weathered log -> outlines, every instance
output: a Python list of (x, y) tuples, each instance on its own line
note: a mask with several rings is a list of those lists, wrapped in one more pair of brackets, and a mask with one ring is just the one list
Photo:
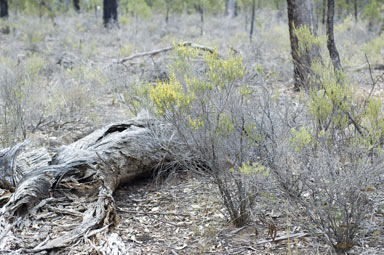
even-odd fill
[[(73, 201), (81, 197), (87, 197), (89, 203), (85, 212), (81, 212), (83, 219), (81, 224), (71, 231), (33, 247), (24, 247), (24, 252), (37, 252), (67, 246), (93, 229), (116, 225), (117, 220), (114, 202), (112, 195), (118, 186), (131, 181), (138, 176), (149, 174), (163, 162), (170, 161), (171, 156), (164, 144), (165, 139), (167, 146), (171, 146), (174, 137), (165, 125), (157, 124), (153, 121), (134, 119), (124, 123), (113, 124), (95, 131), (89, 135), (67, 146), (63, 146), (51, 157), (47, 150), (41, 149), (25, 153), (19, 153), (26, 143), (21, 143), (11, 148), (0, 150), (0, 188), (14, 193), (0, 211), (0, 229), (9, 230), (13, 222), (34, 214), (46, 204), (45, 199), (65, 197)], [(4, 232), (0, 232), (0, 249), (5, 246), (6, 239)], [(106, 250), (114, 250), (107, 246)]]

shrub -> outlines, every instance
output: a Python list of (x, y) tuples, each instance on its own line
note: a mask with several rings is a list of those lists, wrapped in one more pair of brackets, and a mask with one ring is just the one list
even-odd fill
[(362, 227), (366, 215), (372, 208), (373, 202), (369, 197), (374, 194), (383, 170), (381, 148), (383, 139), (383, 117), (380, 113), (381, 103), (378, 99), (366, 98), (362, 104), (356, 98), (354, 90), (347, 80), (343, 73), (333, 71), (329, 59), (321, 60), (312, 64), (312, 84), (316, 84), (316, 88), (312, 88), (307, 93), (302, 91), (306, 109), (301, 120), (291, 131), (290, 138), (282, 139), (276, 149), (272, 170), (282, 189), (295, 207), (297, 216), (302, 217), (302, 226), (315, 235), (320, 237), (334, 248), (337, 253), (342, 253), (350, 249), (355, 243), (356, 237)]
[(27, 135), (27, 130), (40, 124), (44, 111), (39, 94), (40, 88), (39, 78), (40, 80), (40, 73), (45, 66), (43, 58), (32, 53), (23, 64), (19, 66), (9, 59), (5, 58), (1, 59), (0, 64), (0, 98), (2, 103), (1, 105), (1, 123), (2, 143), (6, 146), (11, 145), (19, 139), (25, 139)]
[[(266, 180), (270, 178), (269, 169), (265, 166), (264, 157), (265, 152), (264, 143), (266, 134), (261, 116), (263, 108), (257, 108), (258, 102), (255, 96), (257, 89), (244, 83), (245, 71), (241, 58), (230, 56), (226, 58), (220, 57), (217, 52), (211, 53), (200, 52), (196, 49), (186, 47), (176, 46), (176, 62), (170, 66), (170, 80), (166, 82), (158, 82), (154, 85), (149, 85), (146, 91), (150, 110), (158, 118), (172, 124), (181, 139), (187, 146), (195, 161), (201, 162), (198, 167), (204, 167), (214, 178), (219, 189), (225, 206), (234, 225), (241, 226), (249, 221), (255, 200), (261, 193)], [(260, 115), (255, 114), (255, 110), (260, 111)]]

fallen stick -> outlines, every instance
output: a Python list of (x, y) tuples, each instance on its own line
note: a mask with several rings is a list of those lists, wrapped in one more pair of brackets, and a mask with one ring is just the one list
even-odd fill
[(308, 233), (307, 233), (302, 232), (294, 234), (290, 233), (280, 237), (278, 237), (273, 240), (274, 239), (268, 240), (264, 240), (257, 243), (254, 245), (259, 245), (271, 242), (276, 242), (292, 238), (298, 238), (303, 237), (308, 235)]
[(155, 50), (147, 52), (138, 53), (122, 59), (116, 62), (121, 64), (133, 59), (142, 57), (147, 56), (153, 56), (162, 53), (167, 52), (173, 50), (178, 46), (190, 47), (195, 48), (200, 50), (210, 52), (212, 55), (215, 51), (215, 49), (201, 45), (190, 42), (182, 42), (184, 43), (180, 43), (174, 46), (167, 47), (162, 49)]

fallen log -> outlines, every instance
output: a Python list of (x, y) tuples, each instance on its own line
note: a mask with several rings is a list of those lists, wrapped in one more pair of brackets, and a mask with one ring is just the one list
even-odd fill
[[(30, 152), (20, 152), (25, 147), (26, 141), (17, 145), (0, 151), (0, 190), (6, 191), (2, 196), (0, 191), (0, 200), (6, 201), (0, 212), (0, 250), (13, 250), (7, 239), (14, 238), (25, 223), (20, 222), (37, 219), (36, 214), (50, 203), (55, 202), (59, 204), (63, 201), (85, 205), (86, 211), (70, 209), (51, 210), (46, 215), (51, 215), (55, 213), (71, 212), (72, 215), (82, 215), (82, 219), (78, 226), (54, 238), (46, 237), (43, 242), (37, 242), (21, 247), (22, 252), (34, 253), (68, 246), (75, 241), (98, 229), (105, 227), (106, 231), (111, 230), (118, 221), (114, 200), (112, 195), (119, 185), (130, 182), (138, 176), (147, 175), (164, 163), (173, 161), (169, 150), (175, 137), (169, 127), (163, 124), (159, 124), (151, 120), (145, 120), (137, 118), (123, 123), (113, 124), (95, 131), (87, 136), (69, 145), (60, 147), (55, 154), (51, 155), (44, 149), (35, 150)], [(116, 254), (125, 254), (126, 251), (121, 250), (121, 241), (119, 249), (104, 246), (114, 242), (107, 242), (99, 252), (116, 250)], [(12, 235), (4, 233), (4, 231), (12, 231)]]

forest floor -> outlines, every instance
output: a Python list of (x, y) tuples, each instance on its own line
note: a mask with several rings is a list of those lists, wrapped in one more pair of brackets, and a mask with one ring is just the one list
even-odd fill
[[(40, 77), (29, 90), (26, 98), (21, 104), (28, 109), (25, 120), (34, 127), (39, 120), (32, 116), (32, 110), (47, 113), (42, 126), (27, 135), (33, 147), (45, 146), (53, 151), (62, 145), (70, 143), (90, 133), (96, 128), (106, 124), (131, 118), (135, 115), (127, 105), (127, 101), (130, 85), (153, 79), (166, 68), (168, 62), (172, 60), (172, 56), (146, 58), (119, 65), (112, 62), (135, 53), (171, 46), (174, 41), (193, 41), (210, 47), (217, 46), (222, 53), (233, 46), (243, 57), (249, 70), (255, 70), (258, 65), (262, 65), (267, 77), (262, 79), (266, 84), (276, 87), (291, 97), (299, 97), (298, 93), (292, 91), (292, 67), (290, 61), (288, 30), (283, 21), (267, 13), (259, 13), (255, 41), (249, 44), (242, 20), (213, 18), (207, 21), (205, 36), (199, 36), (198, 17), (186, 18), (173, 17), (168, 26), (159, 20), (136, 23), (133, 19), (121, 24), (121, 28), (108, 31), (102, 30), (100, 22), (94, 22), (94, 17), (90, 15), (56, 18), (57, 26), (50, 26), (47, 21), (21, 17), (12, 20), (16, 25), (10, 36), (0, 35), (0, 49), (3, 65), (6, 57), (17, 62), (11, 75), (17, 75), (19, 64), (35, 55), (41, 57), (47, 64), (40, 73)], [(195, 173), (180, 172), (163, 178), (139, 180), (121, 187), (114, 193), (120, 222), (114, 231), (121, 236), (130, 254), (332, 254), (332, 248), (308, 235), (295, 238), (290, 235), (305, 233), (297, 226), (306, 219), (293, 218), (290, 213), (291, 208), (276, 189), (270, 192), (277, 199), (269, 204), (257, 204), (257, 215), (253, 215), (254, 222), (242, 228), (235, 228), (230, 222), (216, 186), (209, 177)], [(349, 76), (358, 89), (368, 93), (371, 85), (369, 74), (365, 64), (364, 54), (360, 51), (368, 43), (375, 38), (371, 35), (366, 35), (361, 27), (346, 28), (351, 24), (340, 22), (336, 37), (344, 63), (350, 71)], [(367, 222), (382, 231), (359, 234), (357, 245), (347, 254), (384, 254), (384, 214), (371, 214)], [(69, 214), (71, 206), (83, 206), (68, 204), (59, 219), (49, 211), (42, 212), (38, 225), (31, 226), (24, 242), (42, 240), (48, 237), (46, 225), (71, 227), (81, 219), (77, 216)], [(69, 247), (49, 254), (92, 254), (92, 235)], [(275, 241), (271, 239), (269, 224), (260, 219), (266, 217), (277, 227)], [(382, 60), (382, 54), (371, 52), (373, 65)], [(380, 37), (382, 41), (375, 41), (373, 45), (384, 45), (384, 39)], [(8, 99), (2, 94), (0, 104)], [(384, 195), (378, 198), (383, 205)], [(40, 100), (48, 102), (40, 107)], [(377, 70), (373, 77), (381, 73)], [(378, 95), (383, 90), (379, 86)], [(31, 34), (31, 30), (40, 32)]]
[[(269, 204), (256, 204), (256, 214), (251, 217), (255, 220), (242, 228), (236, 228), (229, 221), (229, 217), (221, 201), (220, 194), (213, 180), (203, 174), (183, 172), (184, 171), (157, 178), (140, 179), (119, 188), (114, 195), (120, 219), (120, 223), (114, 231), (123, 238), (127, 250), (132, 254), (215, 254), (219, 255), (246, 254), (278, 255), (287, 254), (334, 254), (333, 250), (326, 244), (307, 234), (299, 227), (306, 218), (298, 219), (291, 215), (290, 210), (293, 210), (278, 190), (271, 190), (269, 196), (277, 198)], [(373, 255), (384, 254), (384, 241), (383, 232), (369, 232), (357, 238), (358, 244), (346, 254), (355, 255)], [(367, 222), (384, 231), (384, 214), (372, 212)], [(83, 246), (79, 244), (56, 254), (89, 254), (82, 250)], [(272, 241), (269, 224), (264, 219), (270, 219), (276, 227), (276, 241)], [(118, 104), (110, 104), (103, 109), (110, 109), (104, 112), (119, 112)], [(380, 197), (374, 198), (384, 203), (384, 191)], [(298, 234), (298, 238), (290, 236)], [(291, 96), (296, 96), (294, 91)]]

